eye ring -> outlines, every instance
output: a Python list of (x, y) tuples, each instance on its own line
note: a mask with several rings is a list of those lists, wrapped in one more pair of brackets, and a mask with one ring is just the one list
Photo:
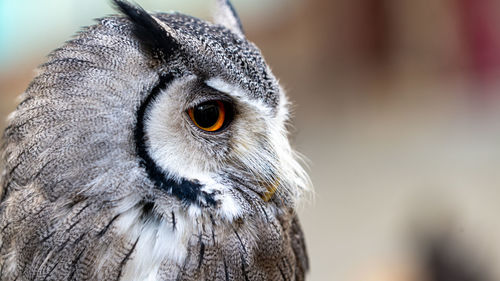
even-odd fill
[(211, 100), (213, 101), (208, 101), (195, 106), (187, 110), (188, 115), (195, 126), (204, 131), (209, 132), (216, 132), (220, 131), (226, 127), (230, 120), (230, 105), (226, 102), (218, 100)]

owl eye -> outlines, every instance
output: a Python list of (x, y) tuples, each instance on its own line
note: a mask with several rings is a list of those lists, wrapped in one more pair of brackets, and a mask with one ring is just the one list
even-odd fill
[(187, 110), (188, 115), (194, 124), (199, 128), (205, 131), (212, 132), (216, 132), (221, 130), (229, 123), (230, 111), (230, 104), (219, 100), (214, 100), (212, 101), (204, 102)]

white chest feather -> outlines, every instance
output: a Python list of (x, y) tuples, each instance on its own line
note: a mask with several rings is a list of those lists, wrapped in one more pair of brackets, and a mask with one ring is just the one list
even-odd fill
[(137, 209), (132, 209), (123, 214), (117, 224), (119, 232), (136, 245), (133, 253), (123, 269), (121, 281), (130, 281), (145, 280), (152, 281), (159, 280), (158, 272), (163, 262), (168, 261), (173, 263), (182, 264), (186, 256), (188, 240), (186, 233), (190, 232), (185, 228), (189, 228), (182, 217), (176, 218), (175, 228), (171, 222), (161, 221), (145, 221), (140, 218), (141, 211)]

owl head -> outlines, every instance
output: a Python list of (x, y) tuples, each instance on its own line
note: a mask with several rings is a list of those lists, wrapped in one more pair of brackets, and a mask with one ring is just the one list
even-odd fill
[(285, 94), (256, 46), (246, 39), (237, 15), (227, 1), (219, 1), (214, 24), (179, 13), (149, 13), (139, 7), (117, 0), (114, 5), (125, 16), (100, 19), (98, 24), (84, 30), (64, 46), (51, 53), (48, 62), (42, 65), (37, 76), (22, 96), (22, 102), (11, 116), (5, 135), (4, 147), (6, 163), (3, 196), (30, 185), (40, 191), (49, 200), (71, 205), (79, 198), (96, 198), (122, 212), (135, 208), (145, 208), (158, 216), (170, 215), (172, 206), (193, 218), (210, 215), (215, 220), (230, 222), (245, 216), (258, 214), (262, 206), (292, 209), (308, 185), (307, 175), (298, 163), (287, 137), (288, 103)]

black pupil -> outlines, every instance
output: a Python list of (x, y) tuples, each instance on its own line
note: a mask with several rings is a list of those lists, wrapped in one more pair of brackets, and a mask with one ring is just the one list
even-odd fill
[(219, 110), (217, 102), (209, 102), (200, 105), (194, 108), (194, 113), (193, 111), (194, 118), (196, 122), (200, 127), (204, 128), (208, 128), (214, 125), (217, 121), (219, 117)]

